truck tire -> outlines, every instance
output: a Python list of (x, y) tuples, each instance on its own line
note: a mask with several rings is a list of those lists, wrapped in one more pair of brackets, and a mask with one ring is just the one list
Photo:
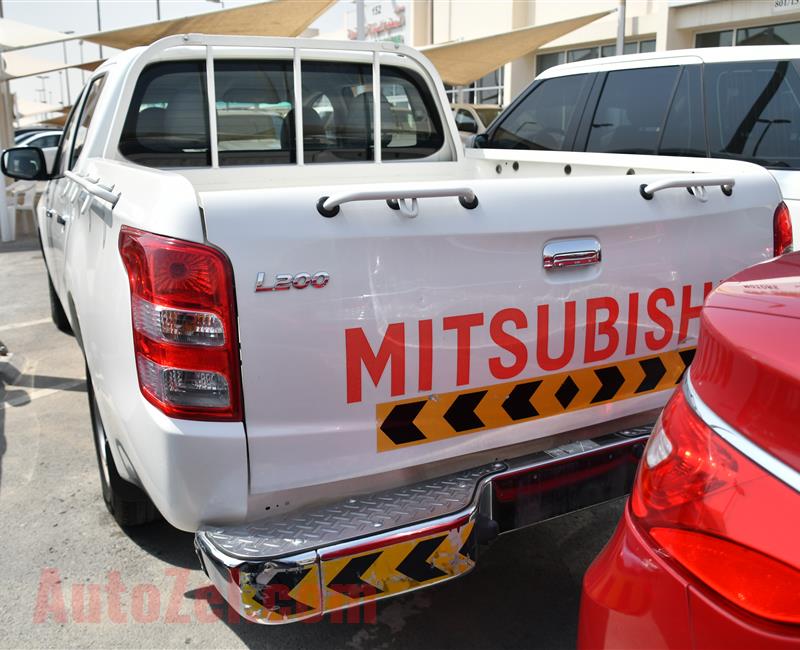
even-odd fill
[(109, 512), (120, 526), (125, 527), (143, 525), (154, 521), (159, 518), (159, 513), (146, 493), (139, 487), (123, 479), (117, 471), (100, 415), (87, 365), (86, 378), (93, 436), (104, 502)]
[(73, 334), (71, 327), (64, 309), (58, 296), (55, 290), (51, 279), (48, 272), (48, 281), (51, 315), (52, 320), (57, 329), (67, 334)]

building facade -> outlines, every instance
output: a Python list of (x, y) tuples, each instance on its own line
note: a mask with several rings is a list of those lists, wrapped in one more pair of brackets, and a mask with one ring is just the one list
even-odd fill
[[(659, 51), (698, 47), (749, 45), (756, 44), (800, 44), (800, 0), (626, 0), (625, 53)], [(444, 0), (411, 0), (404, 2), (387, 3), (394, 7), (403, 6), (403, 41), (416, 47), (487, 36), (525, 27), (551, 23), (604, 10), (613, 11), (620, 5), (618, 0)], [(556, 64), (616, 54), (618, 14), (614, 12), (566, 35), (527, 55), (511, 62), (467, 88), (451, 90), (451, 96), (461, 101), (507, 104), (543, 70)]]

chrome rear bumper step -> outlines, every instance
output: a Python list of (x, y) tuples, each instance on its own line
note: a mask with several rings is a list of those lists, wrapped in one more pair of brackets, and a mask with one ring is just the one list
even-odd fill
[(500, 534), (628, 494), (650, 427), (640, 427), (566, 445), (518, 459), (507, 460), (393, 490), (353, 498), (316, 509), (236, 526), (204, 527), (195, 535), (195, 546), (205, 572), (233, 608), (248, 620), (272, 625), (314, 617), (436, 584), (465, 574), (475, 566), (479, 546)]

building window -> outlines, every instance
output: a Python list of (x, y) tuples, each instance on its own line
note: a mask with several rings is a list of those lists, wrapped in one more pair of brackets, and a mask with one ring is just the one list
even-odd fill
[(754, 27), (737, 29), (736, 40), (736, 45), (768, 45), (791, 44), (800, 44), (800, 22), (782, 24), (759, 27)]
[(501, 67), (496, 70), (488, 74), (465, 87), (461, 87), (445, 85), (446, 94), (451, 103), (486, 104), (499, 105), (503, 105), (503, 89), (504, 67)]
[(657, 40), (653, 39), (648, 40), (640, 41), (639, 46), (639, 53), (648, 53), (656, 51), (656, 41)]
[[(616, 44), (610, 44), (602, 46), (601, 51), (601, 57), (609, 57), (617, 55), (616, 48)], [(633, 54), (637, 53), (637, 42), (629, 42), (624, 44), (623, 49), (623, 54)]]
[(699, 48), (705, 47), (761, 45), (771, 45), (800, 44), (800, 22), (789, 23), (752, 27), (739, 28), (699, 34), (695, 35), (695, 46)]
[(725, 30), (701, 34), (697, 34), (695, 38), (695, 47), (700, 48), (727, 46), (733, 45), (733, 30)]
[(537, 75), (547, 69), (564, 63), (565, 61), (565, 52), (552, 52), (554, 53), (541, 54), (536, 57), (536, 73)]
[(567, 51), (567, 62), (570, 63), (599, 58), (599, 49), (596, 47), (592, 47), (588, 48), (581, 48)]
[[(595, 46), (564, 51), (539, 54), (536, 58), (536, 72), (537, 76), (548, 68), (561, 64), (594, 59), (600, 57), (616, 56), (616, 43), (610, 43), (600, 46)], [(655, 38), (641, 41), (629, 41), (624, 44), (623, 53), (628, 54), (654, 52), (656, 43)]]

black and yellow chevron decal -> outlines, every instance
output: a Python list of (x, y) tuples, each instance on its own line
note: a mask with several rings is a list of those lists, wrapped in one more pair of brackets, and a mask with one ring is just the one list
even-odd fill
[(328, 559), (322, 554), (323, 610), (328, 612), (356, 605), (432, 584), (464, 574), (473, 568), (475, 563), (475, 540), (472, 533), (475, 520), (470, 520), (457, 527), (402, 541), (356, 554)]
[(505, 426), (618, 401), (675, 387), (694, 356), (695, 348), (691, 347), (639, 358), (629, 359), (606, 365), (591, 366), (570, 371), (465, 390), (378, 404), (376, 408), (377, 428), (377, 451), (383, 452)]
[(319, 569), (316, 563), (303, 567), (299, 567), (286, 570), (275, 570), (272, 575), (240, 573), (241, 598), (245, 614), (249, 617), (268, 623), (285, 622), (294, 619), (306, 618), (322, 609), (319, 588)]

